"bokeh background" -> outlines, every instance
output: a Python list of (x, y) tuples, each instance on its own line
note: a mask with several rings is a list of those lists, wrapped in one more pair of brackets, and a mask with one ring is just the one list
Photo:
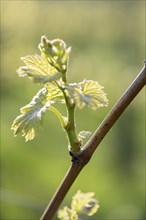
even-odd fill
[[(86, 130), (94, 131), (109, 111), (142, 68), (145, 57), (145, 1), (49, 1), (13, 1), (1, 0), (1, 7), (1, 220), (34, 220), (39, 219), (43, 211), (69, 167), (70, 161), (67, 148), (67, 139), (56, 116), (50, 112), (46, 112), (43, 128), (35, 140), (25, 143), (24, 138), (19, 135), (15, 139), (10, 128), (13, 120), (19, 113), (19, 109), (30, 102), (32, 98), (41, 87), (26, 78), (18, 78), (16, 71), (22, 63), (20, 57), (30, 54), (39, 54), (38, 46), (41, 36), (45, 34), (49, 39), (60, 38), (64, 40), (68, 46), (72, 46), (69, 69), (69, 81), (78, 82), (86, 78), (96, 80), (104, 86), (110, 102), (108, 107), (94, 111), (87, 108), (76, 110), (77, 131)], [(62, 205), (69, 205), (72, 197), (79, 188), (84, 192), (94, 191), (100, 204), (100, 209), (92, 219), (106, 220), (111, 219), (121, 220), (134, 219), (141, 220), (145, 218), (145, 136), (144, 91), (143, 89), (111, 130), (95, 153), (92, 159), (79, 176), (66, 197)], [(62, 113), (65, 114), (65, 109), (61, 108)]]

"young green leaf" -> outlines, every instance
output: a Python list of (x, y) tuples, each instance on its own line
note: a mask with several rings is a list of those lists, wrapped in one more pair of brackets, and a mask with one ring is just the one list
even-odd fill
[(51, 104), (55, 103), (55, 102), (59, 103), (63, 103), (63, 104), (65, 103), (64, 96), (62, 92), (55, 83), (49, 83), (44, 87), (46, 87), (48, 91), (47, 98), (50, 102), (51, 100)]
[(49, 64), (46, 58), (42, 55), (41, 56), (37, 55), (29, 55), (25, 57), (22, 57), (21, 60), (27, 65), (20, 67), (17, 71), (19, 76), (22, 77), (28, 76), (30, 78), (36, 83), (41, 83), (46, 84), (44, 83), (55, 81), (53, 80), (58, 80), (62, 76), (61, 72), (58, 72), (54, 67)]
[(34, 138), (37, 134), (41, 126), (44, 114), (49, 107), (51, 105), (56, 102), (60, 102), (62, 103), (64, 102), (62, 93), (56, 86), (52, 84), (48, 84), (48, 85), (39, 91), (29, 104), (20, 109), (21, 115), (18, 116), (14, 121), (11, 128), (14, 132), (15, 137), (18, 133), (22, 132), (22, 136), (25, 136), (25, 139), (26, 141), (34, 139)]
[(65, 206), (64, 208), (59, 210), (58, 213), (58, 218), (61, 220), (79, 220), (79, 218), (76, 212), (73, 210)]
[(95, 214), (99, 207), (98, 201), (97, 200), (93, 198), (95, 194), (92, 192), (84, 193), (79, 190), (78, 190), (76, 194), (74, 196), (72, 200), (71, 207), (71, 209), (75, 211), (80, 214), (84, 214), (90, 216), (94, 214)]
[(22, 132), (22, 136), (25, 136), (25, 140), (27, 141), (33, 139), (36, 135), (38, 132), (41, 125), (43, 116), (45, 112), (47, 109), (46, 102), (47, 104), (47, 94), (48, 92), (46, 88), (42, 88), (32, 100), (29, 104), (20, 109), (21, 115), (18, 116), (14, 121), (12, 125), (12, 129), (14, 130), (14, 134), (15, 136), (20, 132)]
[(79, 216), (80, 217), (82, 215), (90, 216), (94, 215), (97, 211), (99, 207), (98, 201), (94, 198), (95, 193), (91, 192), (84, 193), (79, 190), (78, 190), (76, 194), (74, 195), (72, 199), (71, 208), (66, 207), (66, 206), (62, 209), (59, 210), (58, 214), (58, 218), (61, 220), (80, 220)]
[(86, 105), (93, 109), (94, 110), (98, 109), (100, 107), (107, 106), (108, 104), (108, 100), (104, 91), (103, 92), (103, 88), (98, 82), (91, 80), (84, 80), (83, 82), (79, 83), (75, 83), (66, 85), (65, 87), (67, 92), (70, 96), (72, 100), (76, 103), (77, 107), (82, 108)]
[(91, 132), (89, 131), (81, 131), (78, 135), (78, 137), (82, 139), (82, 140), (85, 139), (89, 138), (91, 134)]

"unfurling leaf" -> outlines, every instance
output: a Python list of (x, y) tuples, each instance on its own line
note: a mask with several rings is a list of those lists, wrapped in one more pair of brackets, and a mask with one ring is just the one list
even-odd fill
[(71, 208), (78, 213), (83, 214), (90, 216), (94, 214), (95, 214), (99, 207), (98, 201), (97, 200), (93, 198), (95, 194), (92, 192), (84, 193), (79, 190), (75, 195), (72, 200)]
[(18, 116), (14, 121), (12, 125), (11, 129), (14, 130), (14, 134), (15, 136), (20, 132), (22, 132), (22, 136), (25, 136), (25, 139), (26, 141), (34, 139), (34, 138), (37, 134), (41, 126), (43, 118), (43, 116), (46, 110), (49, 109), (49, 106), (54, 103), (57, 102), (64, 102), (62, 93), (56, 86), (52, 84), (48, 84), (48, 85), (39, 91), (29, 104), (20, 109), (21, 115)]
[(70, 46), (68, 49), (64, 41), (60, 39), (48, 40), (46, 36), (42, 36), (41, 41), (40, 45), (39, 43), (39, 48), (42, 54), (44, 54), (44, 55), (50, 64), (51, 65), (56, 68), (59, 72), (64, 73), (66, 72), (67, 68), (67, 63), (69, 58), (70, 48)]
[(46, 58), (42, 55), (41, 56), (37, 55), (27, 55), (29, 56), (23, 57), (21, 58), (26, 65), (27, 66), (24, 66), (20, 67), (17, 71), (20, 77), (24, 77), (27, 76), (31, 78), (36, 83), (44, 83), (42, 84), (49, 82), (53, 82), (51, 81), (58, 80), (62, 76), (61, 72), (58, 72), (54, 67), (49, 64)]
[(95, 198), (94, 200), (94, 195), (96, 195), (92, 192), (83, 193), (79, 189), (75, 195), (74, 195), (72, 199), (71, 208), (66, 207), (66, 206), (62, 209), (59, 210), (58, 214), (58, 218), (61, 220), (80, 220), (79, 216), (80, 217), (82, 215), (90, 216), (94, 215), (97, 211), (99, 207), (98, 201)]
[(91, 133), (90, 131), (82, 131), (78, 134), (79, 138), (84, 139), (86, 139), (90, 137)]
[(65, 206), (64, 208), (59, 210), (58, 213), (58, 218), (61, 220), (79, 220), (77, 213), (73, 210)]
[(69, 85), (65, 86), (66, 89), (70, 96), (73, 100), (76, 103), (77, 107), (82, 108), (86, 105), (90, 107), (94, 110), (98, 109), (100, 107), (107, 106), (108, 104), (108, 100), (106, 96), (106, 94), (103, 90), (103, 88), (98, 82), (91, 80), (84, 80), (83, 82), (79, 83), (67, 84)]

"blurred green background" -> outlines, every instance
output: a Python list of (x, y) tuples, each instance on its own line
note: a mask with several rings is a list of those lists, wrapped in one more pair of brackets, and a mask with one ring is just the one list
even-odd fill
[[(93, 111), (88, 108), (76, 111), (77, 131), (86, 130), (94, 131), (118, 99), (136, 76), (141, 69), (145, 58), (144, 32), (145, 26), (145, 1), (34, 1), (13, 1), (2, 0), (1, 5), (1, 201), (1, 220), (35, 220), (39, 218), (69, 167), (70, 161), (67, 148), (67, 139), (64, 132), (61, 128), (58, 119), (50, 112), (46, 112), (43, 128), (35, 140), (25, 143), (23, 138), (19, 135), (15, 139), (10, 128), (13, 120), (19, 113), (19, 109), (30, 102), (32, 98), (41, 87), (26, 78), (18, 78), (16, 71), (21, 64), (20, 57), (30, 54), (39, 53), (38, 46), (41, 36), (45, 34), (49, 39), (60, 38), (64, 40), (68, 46), (72, 46), (69, 69), (69, 80), (79, 82), (86, 78), (96, 80), (104, 87), (110, 101), (109, 107)], [(84, 169), (75, 182), (62, 205), (70, 204), (71, 198), (79, 188), (84, 192), (94, 191), (100, 204), (100, 209), (92, 219), (106, 220), (111, 219), (121, 220), (134, 219), (145, 219), (145, 155), (144, 144), (145, 134), (144, 123), (145, 119), (144, 108), (144, 89), (136, 98), (121, 117), (103, 141), (90, 162)], [(65, 114), (63, 107), (61, 111)]]

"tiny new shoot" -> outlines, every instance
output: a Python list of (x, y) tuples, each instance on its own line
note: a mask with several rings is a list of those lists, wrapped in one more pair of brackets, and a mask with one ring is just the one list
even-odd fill
[[(43, 86), (33, 98), (31, 102), (19, 110), (21, 114), (14, 120), (11, 128), (14, 132), (15, 137), (20, 131), (25, 138), (25, 142), (34, 139), (38, 133), (42, 124), (45, 112), (48, 110), (54, 112), (60, 121), (62, 126), (66, 132), (68, 137), (69, 145), (69, 151), (72, 156), (80, 152), (83, 146), (83, 139), (89, 138), (90, 132), (88, 131), (82, 131), (78, 133), (76, 129), (75, 116), (75, 109), (76, 107), (81, 109), (85, 106), (87, 106), (94, 110), (108, 105), (108, 100), (106, 94), (103, 90), (103, 87), (97, 82), (92, 80), (88, 80), (84, 79), (81, 83), (68, 83), (68, 72), (69, 56), (71, 51), (71, 47), (67, 47), (66, 43), (60, 39), (48, 40), (46, 36), (42, 36), (41, 41), (38, 47), (40, 51), (40, 55), (28, 55), (21, 58), (25, 65), (20, 67), (17, 71), (20, 77), (27, 77), (32, 80), (36, 83), (43, 85)], [(64, 104), (66, 106), (67, 114), (68, 115), (64, 116), (53, 106), (56, 103)]]
[(71, 206), (70, 208), (66, 206), (58, 211), (58, 218), (61, 220), (67, 220), (65, 219), (72, 220), (81, 220), (81, 217), (87, 216), (89, 217), (95, 214), (97, 211), (99, 207), (99, 203), (98, 202), (94, 197), (94, 193), (92, 192), (83, 193), (79, 189), (75, 195), (74, 195), (72, 199)]

